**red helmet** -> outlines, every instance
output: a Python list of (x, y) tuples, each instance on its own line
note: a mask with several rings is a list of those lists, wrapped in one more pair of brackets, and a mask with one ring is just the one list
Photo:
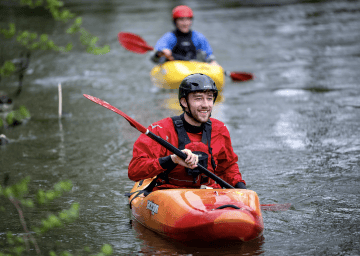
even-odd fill
[(173, 18), (174, 19), (187, 17), (188, 18), (193, 18), (193, 11), (189, 7), (184, 5), (180, 5), (180, 6), (175, 7), (172, 12)]

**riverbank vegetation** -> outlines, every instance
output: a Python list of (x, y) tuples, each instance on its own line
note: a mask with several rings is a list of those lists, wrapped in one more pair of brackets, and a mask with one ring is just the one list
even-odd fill
[[(49, 246), (48, 236), (44, 235), (54, 229), (57, 229), (73, 222), (79, 218), (79, 213), (80, 205), (76, 202), (71, 203), (69, 209), (64, 209), (59, 211), (55, 211), (56, 201), (64, 197), (64, 193), (72, 191), (72, 181), (61, 181), (55, 184), (52, 189), (47, 190), (39, 189), (33, 193), (29, 192), (29, 186), (30, 178), (26, 177), (19, 182), (13, 185), (8, 185), (9, 181), (9, 174), (5, 174), (4, 179), (4, 186), (0, 185), (0, 212), (14, 219), (17, 214), (18, 225), (14, 225), (15, 222), (7, 223), (2, 223), (3, 227), (0, 232), (0, 245), (2, 249), (0, 256), (23, 255), (31, 253), (31, 255), (47, 255), (54, 256), (58, 255), (67, 256), (74, 255), (68, 251), (61, 251), (61, 247), (57, 241), (51, 241)], [(102, 246), (100, 253), (95, 254), (91, 253), (91, 249), (87, 247), (80, 250), (74, 250), (77, 255), (93, 255), (104, 256), (112, 254), (112, 247), (108, 243)], [(28, 218), (31, 212), (41, 213), (42, 216), (40, 220), (32, 219)]]
[[(79, 255), (95, 255), (90, 248), (75, 249), (70, 252), (61, 250), (61, 241), (45, 234), (69, 224), (78, 219), (80, 206), (77, 202), (69, 203), (69, 209), (59, 210), (55, 200), (64, 200), (64, 193), (69, 193), (72, 189), (72, 181), (61, 181), (55, 184), (53, 188), (48, 190), (39, 189), (33, 192), (35, 185), (29, 189), (28, 185), (30, 181), (29, 176), (11, 185), (10, 179), (11, 173), (4, 174), (4, 170), (0, 169), (3, 180), (0, 186), (0, 213), (12, 222), (8, 223), (1, 223), (0, 234), (0, 256), (11, 255), (71, 255), (75, 253)], [(32, 54), (37, 51), (49, 51), (63, 53), (73, 50), (73, 44), (82, 45), (87, 53), (97, 55), (109, 53), (110, 49), (108, 45), (100, 47), (97, 45), (99, 38), (91, 34), (82, 24), (82, 17), (76, 15), (66, 8), (63, 1), (55, 0), (8, 0), (0, 2), (0, 8), (6, 8), (6, 13), (11, 14), (13, 9), (20, 10), (31, 17), (38, 15), (46, 16), (47, 21), (62, 25), (56, 27), (64, 28), (68, 37), (60, 39), (54, 38), (51, 33), (41, 33), (31, 30), (30, 22), (26, 24), (18, 22), (17, 16), (2, 17), (0, 24), (0, 88), (3, 87), (4, 77), (18, 76), (19, 84), (15, 97), (20, 94), (24, 77), (29, 66)], [(12, 110), (13, 101), (9, 93), (0, 91), (0, 95), (7, 100), (0, 103), (5, 107), (0, 109), (0, 129), (5, 129), (30, 118), (30, 114), (26, 107), (22, 106), (18, 109)], [(103, 256), (112, 254), (112, 247), (106, 243), (96, 255)], [(32, 216), (42, 216), (37, 220)], [(47, 184), (38, 184), (44, 188)]]
[[(97, 45), (99, 38), (93, 35), (82, 26), (82, 18), (64, 7), (64, 2), (57, 0), (14, 0), (15, 3), (23, 7), (26, 7), (32, 9), (37, 9), (41, 8), (45, 11), (50, 13), (55, 22), (60, 22), (69, 26), (66, 29), (66, 33), (73, 36), (74, 40), (79, 40), (85, 47), (87, 52), (96, 55), (109, 53), (110, 49), (108, 45), (99, 48)], [(24, 30), (16, 26), (15, 22), (9, 22), (6, 27), (0, 27), (0, 36), (1, 40), (10, 40), (11, 42), (20, 46), (27, 52), (27, 56), (29, 57), (30, 53), (37, 50), (50, 50), (58, 52), (67, 52), (72, 50), (74, 42), (70, 41), (65, 45), (58, 45), (55, 41), (51, 39), (51, 35), (47, 34), (39, 34), (35, 31)], [(10, 60), (4, 60), (0, 59), (0, 76), (9, 76), (16, 72), (21, 72), (21, 64), (17, 69), (16, 65), (16, 61)]]

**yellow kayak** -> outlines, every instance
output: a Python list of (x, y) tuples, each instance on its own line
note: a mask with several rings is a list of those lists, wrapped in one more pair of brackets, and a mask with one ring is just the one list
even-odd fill
[(221, 66), (211, 65), (207, 63), (203, 62), (191, 61), (185, 61), (178, 60), (174, 61), (168, 61), (162, 64), (157, 65), (151, 70), (150, 74), (152, 82), (155, 86), (162, 88), (169, 89), (178, 89), (181, 82), (185, 77), (191, 74), (198, 73), (206, 74), (213, 79), (219, 91), (221, 91), (225, 83), (224, 72), (223, 68)]

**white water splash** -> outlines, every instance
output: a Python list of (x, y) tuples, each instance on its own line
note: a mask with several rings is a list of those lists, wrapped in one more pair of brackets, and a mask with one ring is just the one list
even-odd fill
[(281, 114), (279, 119), (276, 123), (274, 128), (275, 130), (275, 135), (280, 137), (282, 138), (284, 143), (289, 147), (293, 149), (304, 149), (306, 145), (305, 143), (306, 137), (306, 132), (299, 130), (297, 123), (297, 119), (298, 114), (293, 111), (289, 111), (289, 112)]

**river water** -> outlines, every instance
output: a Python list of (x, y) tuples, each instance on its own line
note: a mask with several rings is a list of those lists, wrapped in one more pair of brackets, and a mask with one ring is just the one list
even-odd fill
[[(82, 51), (78, 44), (72, 53), (62, 54), (40, 52), (33, 54), (24, 81), (24, 88), (15, 103), (29, 107), (32, 117), (25, 125), (0, 131), (10, 139), (9, 145), (0, 146), (1, 174), (9, 173), (11, 184), (28, 175), (32, 178), (30, 190), (47, 189), (60, 180), (71, 180), (74, 185), (73, 191), (52, 206), (53, 210), (68, 208), (72, 202), (80, 202), (80, 219), (64, 228), (55, 230), (40, 239), (49, 248), (54, 248), (53, 240), (58, 240), (56, 247), (74, 253), (86, 246), (98, 250), (102, 244), (108, 243), (113, 246), (114, 255), (344, 255), (360, 255), (360, 44), (360, 1), (277, 1), (275, 6), (272, 1), (190, 1), (174, 2), (162, 0), (136, 1), (77, 1), (66, 2), (68, 8), (83, 17), (84, 26), (100, 39), (98, 44), (110, 44), (111, 52), (101, 56), (93, 56)], [(148, 55), (138, 55), (127, 51), (117, 42), (117, 32), (124, 31), (140, 34), (151, 46), (165, 32), (172, 29), (171, 10), (176, 4), (188, 4), (195, 12), (193, 28), (203, 33), (209, 39), (218, 61), (225, 70), (251, 72), (256, 76), (252, 82), (233, 83), (228, 77), (222, 95), (222, 102), (216, 105), (213, 116), (224, 122), (230, 131), (234, 149), (239, 157), (239, 166), (249, 188), (257, 192), (261, 203), (291, 203), (292, 207), (285, 212), (263, 212), (265, 229), (263, 238), (249, 243), (233, 243), (184, 245), (163, 238), (132, 221), (124, 193), (129, 191), (134, 183), (127, 178), (127, 168), (132, 155), (132, 145), (139, 135), (122, 117), (84, 98), (83, 94), (89, 94), (107, 101), (146, 126), (157, 120), (179, 113), (168, 104), (177, 96), (174, 91), (154, 88), (148, 75), (153, 66)], [(51, 33), (53, 38), (63, 43), (66, 39), (62, 25), (54, 24), (48, 16), (25, 14), (18, 8), (1, 7), (0, 11), (1, 23), (12, 21), (42, 33)], [(10, 218), (0, 215), (0, 237), (10, 227), (21, 227), (16, 215)], [(15, 77), (1, 80), (0, 90), (16, 91)], [(58, 119), (58, 83), (62, 84), (64, 116)], [(29, 211), (26, 219), (30, 222), (43, 216), (47, 211)], [(0, 42), (4, 54), (6, 45)]]

